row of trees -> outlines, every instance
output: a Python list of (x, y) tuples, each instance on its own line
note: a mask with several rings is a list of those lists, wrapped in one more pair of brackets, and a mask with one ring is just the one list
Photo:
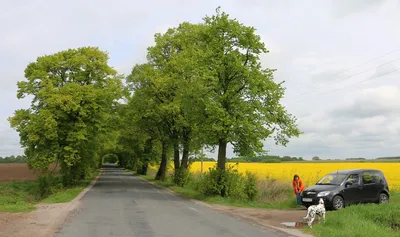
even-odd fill
[(221, 179), (225, 169), (227, 144), (231, 143), (235, 153), (241, 156), (251, 156), (262, 151), (263, 141), (273, 136), (277, 144), (286, 145), (291, 137), (298, 137), (300, 132), (296, 125), (296, 120), (280, 103), (285, 91), (282, 83), (276, 83), (273, 78), (274, 69), (263, 69), (259, 56), (268, 51), (253, 27), (243, 25), (218, 8), (215, 15), (206, 17), (198, 24), (184, 22), (162, 34), (155, 34), (155, 45), (147, 49), (147, 63), (135, 65), (127, 77), (120, 76), (107, 62), (109, 56), (97, 48), (87, 47), (69, 50), (41, 57), (27, 67), (25, 74), (27, 81), (19, 82), (18, 97), (33, 96), (30, 109), (18, 110), (10, 119), (11, 125), (18, 130), (31, 167), (46, 172), (48, 165), (55, 162), (61, 164), (61, 171), (66, 184), (83, 177), (101, 162), (103, 155), (114, 154), (121, 166), (135, 169), (138, 173), (145, 174), (149, 164), (159, 164), (156, 179), (165, 180), (170, 156), (173, 161), (176, 175), (187, 172), (190, 154), (198, 154), (205, 147), (218, 150), (217, 169), (220, 174), (216, 179)]
[(301, 157), (297, 157), (283, 156), (284, 157), (273, 155), (262, 155), (258, 156), (244, 157), (239, 157), (228, 159), (229, 162), (248, 162), (267, 163), (277, 163), (287, 161), (301, 161), (305, 160)]
[(0, 155), (0, 163), (25, 163), (27, 159), (26, 158), (25, 156), (17, 155), (19, 156), (10, 155), (12, 156), (1, 157)]

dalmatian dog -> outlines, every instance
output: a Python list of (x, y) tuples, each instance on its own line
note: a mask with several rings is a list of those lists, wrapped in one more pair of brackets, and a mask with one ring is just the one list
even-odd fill
[(312, 224), (316, 216), (318, 216), (319, 224), (322, 216), (324, 222), (325, 224), (325, 220), (326, 210), (325, 208), (323, 199), (321, 198), (318, 205), (313, 205), (309, 207), (308, 206), (307, 215), (307, 216), (303, 218), (309, 221), (307, 222), (309, 227), (312, 228)]

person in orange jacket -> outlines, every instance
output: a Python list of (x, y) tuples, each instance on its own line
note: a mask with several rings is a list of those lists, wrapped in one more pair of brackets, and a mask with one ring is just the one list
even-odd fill
[(297, 204), (300, 205), (301, 205), (300, 195), (301, 193), (305, 188), (305, 187), (300, 177), (296, 174), (295, 174), (293, 178), (292, 185), (294, 190), (295, 196), (296, 194)]

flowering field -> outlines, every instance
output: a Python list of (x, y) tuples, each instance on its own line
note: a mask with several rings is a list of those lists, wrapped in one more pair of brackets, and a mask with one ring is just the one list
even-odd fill
[[(253, 173), (256, 173), (260, 179), (269, 178), (275, 179), (284, 182), (290, 183), (294, 174), (298, 174), (300, 176), (307, 187), (315, 183), (326, 174), (338, 170), (360, 168), (372, 168), (382, 170), (386, 177), (389, 184), (390, 191), (400, 192), (400, 162), (395, 163), (387, 162), (332, 162), (330, 163), (326, 162), (310, 163), (239, 163), (238, 168), (239, 172), (244, 172), (247, 170)], [(191, 171), (196, 173), (201, 171), (201, 162), (194, 162), (191, 166)], [(208, 168), (215, 166), (216, 162), (203, 162), (203, 171), (208, 171)], [(229, 163), (230, 167), (236, 163)]]

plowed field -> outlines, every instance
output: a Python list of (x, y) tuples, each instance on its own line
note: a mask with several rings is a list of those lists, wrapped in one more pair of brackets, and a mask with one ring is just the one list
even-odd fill
[[(0, 182), (16, 181), (33, 180), (37, 177), (33, 170), (30, 170), (27, 165), (28, 164), (20, 163), (7, 163), (5, 164), (0, 164)], [(52, 169), (56, 166), (52, 165), (51, 167)]]

